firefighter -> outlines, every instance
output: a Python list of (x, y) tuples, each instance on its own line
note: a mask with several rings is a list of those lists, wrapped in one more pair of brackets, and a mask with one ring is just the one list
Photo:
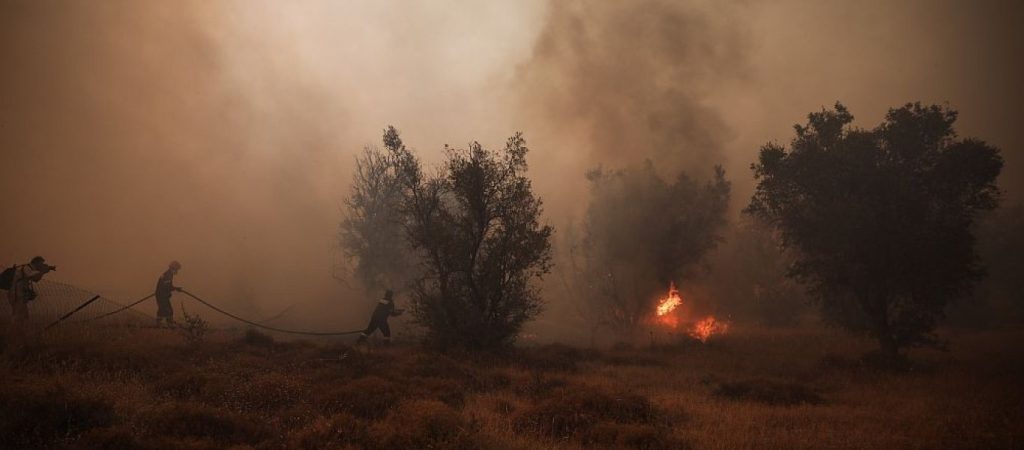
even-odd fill
[(23, 326), (28, 320), (28, 303), (36, 298), (37, 294), (34, 287), (34, 283), (41, 281), (42, 277), (49, 272), (56, 270), (56, 266), (47, 265), (44, 258), (40, 256), (33, 257), (29, 264), (14, 267), (14, 272), (11, 279), (11, 285), (7, 295), (12, 309), (12, 332), (21, 335)]
[(177, 261), (171, 261), (168, 268), (159, 278), (156, 285), (155, 296), (158, 308), (156, 318), (156, 323), (159, 328), (161, 320), (165, 320), (169, 327), (174, 326), (173, 311), (171, 301), (172, 292), (182, 290), (181, 288), (174, 285), (174, 276), (181, 270), (181, 264)]
[(368, 327), (363, 331), (358, 339), (357, 343), (365, 343), (368, 337), (375, 331), (379, 329), (384, 337), (386, 346), (390, 344), (390, 328), (388, 322), (389, 316), (400, 316), (405, 310), (395, 308), (393, 291), (389, 289), (385, 291), (384, 297), (378, 303), (371, 317)]

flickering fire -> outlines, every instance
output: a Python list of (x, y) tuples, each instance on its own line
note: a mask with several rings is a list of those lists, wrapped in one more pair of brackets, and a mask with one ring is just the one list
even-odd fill
[(689, 332), (690, 336), (703, 342), (706, 342), (712, 335), (719, 334), (723, 334), (727, 332), (729, 327), (728, 323), (718, 320), (711, 316), (709, 316), (699, 321), (693, 326)]
[(674, 283), (675, 282), (671, 282), (668, 294), (667, 296), (659, 300), (656, 310), (656, 317), (657, 321), (673, 328), (678, 327), (679, 317), (672, 312), (682, 303), (682, 299)]
[[(683, 300), (674, 282), (671, 282), (667, 295), (659, 300), (655, 312), (655, 321), (660, 324), (673, 329), (678, 329), (680, 322), (679, 311), (676, 309), (681, 305)], [(712, 316), (709, 316), (694, 323), (686, 332), (690, 336), (702, 342), (706, 342), (714, 335), (726, 333), (729, 328), (729, 324)]]

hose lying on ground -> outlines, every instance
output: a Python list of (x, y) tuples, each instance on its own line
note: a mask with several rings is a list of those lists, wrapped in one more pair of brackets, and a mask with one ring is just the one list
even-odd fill
[[(197, 296), (185, 290), (181, 290), (181, 292), (217, 312), (236, 320), (255, 327), (277, 332), (291, 334), (317, 336), (340, 336), (356, 334), (362, 332), (362, 329), (350, 331), (332, 332), (321, 332), (285, 329), (264, 325), (238, 316), (228, 312)], [(105, 313), (95, 317), (85, 319), (81, 322), (88, 322), (107, 317), (122, 312), (155, 296), (154, 293), (122, 307), (110, 312)], [(56, 325), (65, 319), (94, 301), (101, 297), (98, 294), (91, 299), (84, 303), (65, 315), (60, 319), (46, 327), (48, 329)]]
[(260, 324), (235, 315), (223, 310), (195, 295), (185, 290), (180, 290), (185, 294), (208, 307), (224, 315), (241, 322), (248, 324), (252, 326), (277, 332), (291, 334), (319, 336), (340, 336), (361, 333), (362, 329), (358, 330), (338, 332), (319, 332), (283, 329)]

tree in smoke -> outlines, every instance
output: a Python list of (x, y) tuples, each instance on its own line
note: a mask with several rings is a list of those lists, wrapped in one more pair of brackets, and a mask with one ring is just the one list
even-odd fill
[(525, 176), (527, 147), (520, 132), (509, 138), (503, 151), (487, 150), (474, 141), (465, 151), (446, 147), (446, 159), (436, 176), (425, 175), (417, 157), (402, 145), (395, 132), (392, 140), (385, 139), (401, 183), (402, 200), (400, 208), (408, 241), (422, 258), (422, 273), (413, 283), (412, 310), (418, 322), (426, 327), (429, 341), (441, 347), (499, 348), (512, 343), (524, 322), (538, 314), (542, 305), (538, 291), (530, 282), (549, 272), (551, 259), (550, 240), (553, 228), (539, 224), (543, 202), (533, 195), (530, 180)]
[(772, 142), (761, 147), (759, 161), (751, 166), (758, 184), (747, 211), (769, 222), (780, 233), (783, 246), (796, 252), (796, 261), (789, 274), (809, 287), (829, 318), (850, 329), (867, 333), (878, 341), (883, 356), (891, 361), (898, 357), (901, 347), (942, 345), (933, 332), (949, 300), (966, 296), (981, 273), (975, 253), (974, 221), (979, 212), (994, 209), (1000, 196), (995, 181), (1003, 165), (998, 150), (977, 139), (957, 139), (953, 126), (958, 114), (950, 109), (916, 103), (890, 110), (882, 124), (872, 131), (850, 127), (853, 117), (841, 103), (833, 109), (810, 114), (807, 126), (796, 126), (796, 135), (788, 149)]
[(583, 241), (579, 247), (583, 261), (581, 269), (586, 292), (583, 297), (592, 311), (590, 315), (595, 324), (607, 324), (627, 337), (651, 315), (658, 298), (657, 293), (664, 292), (670, 282), (678, 282), (693, 275), (707, 254), (721, 242), (721, 233), (725, 227), (730, 188), (720, 167), (716, 167), (713, 180), (703, 185), (681, 172), (671, 184), (660, 178), (650, 160), (638, 168), (611, 171), (597, 169), (587, 173), (592, 196), (586, 219)]
[(717, 304), (727, 309), (731, 318), (736, 320), (770, 326), (792, 326), (811, 313), (804, 290), (796, 281), (786, 276), (792, 259), (780, 248), (778, 235), (762, 221), (750, 215), (744, 215), (728, 232), (725, 243), (716, 253), (711, 262), (711, 273), (707, 280)]
[(379, 293), (385, 289), (401, 287), (410, 281), (415, 268), (415, 256), (406, 238), (405, 227), (405, 218), (402, 213), (403, 192), (397, 164), (400, 154), (404, 147), (396, 129), (389, 126), (384, 133), (384, 149), (368, 145), (356, 160), (356, 168), (350, 194), (345, 201), (347, 209), (339, 228), (338, 242), (351, 266), (352, 275), (368, 290)]

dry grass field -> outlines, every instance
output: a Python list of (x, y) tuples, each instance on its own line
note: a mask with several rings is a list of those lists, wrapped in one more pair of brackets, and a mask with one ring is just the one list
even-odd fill
[(438, 354), (413, 346), (354, 348), (345, 341), (279, 341), (257, 332), (212, 332), (201, 342), (188, 343), (182, 334), (168, 330), (74, 325), (56, 329), (19, 350), (7, 345), (0, 361), (0, 448), (155, 448), (196, 449), (234, 448), (529, 449), (556, 448), (684, 448), (707, 449), (762, 448), (1024, 448), (1024, 331), (946, 332), (953, 344), (950, 353), (913, 352), (913, 365), (901, 373), (876, 369), (859, 361), (872, 345), (829, 330), (768, 330), (739, 328), (706, 344), (688, 341), (651, 348), (620, 348), (599, 351), (557, 346), (526, 347), (508, 355)]

